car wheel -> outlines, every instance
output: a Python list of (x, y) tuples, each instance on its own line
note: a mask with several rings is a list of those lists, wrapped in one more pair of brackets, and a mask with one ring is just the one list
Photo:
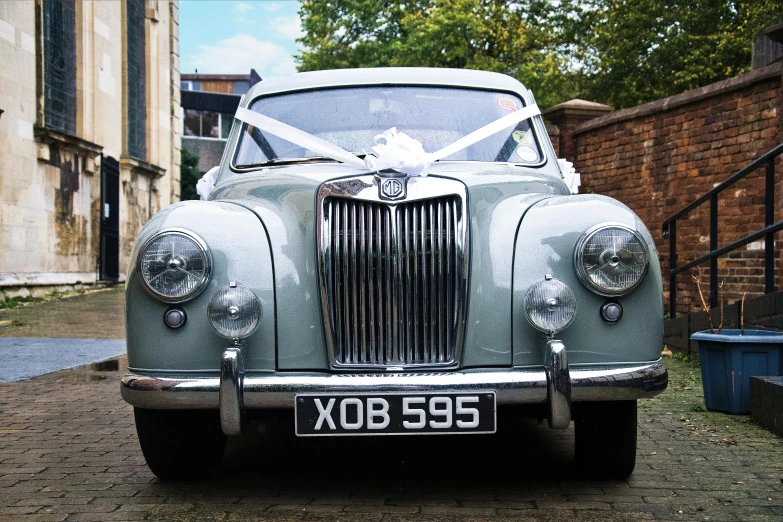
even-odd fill
[(630, 475), (635, 467), (637, 431), (637, 406), (635, 401), (614, 401), (587, 403), (579, 403), (575, 413), (575, 467), (581, 474), (597, 478), (623, 479)]
[(158, 410), (134, 408), (134, 413), (139, 442), (147, 464), (153, 473), (163, 480), (183, 480), (199, 478), (207, 475), (219, 464), (225, 448), (226, 438), (221, 430), (218, 410)]

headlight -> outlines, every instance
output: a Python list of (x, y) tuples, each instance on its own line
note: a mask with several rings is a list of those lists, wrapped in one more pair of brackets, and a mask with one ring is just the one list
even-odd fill
[(645, 241), (636, 231), (621, 225), (601, 225), (590, 230), (582, 236), (575, 249), (575, 265), (578, 278), (590, 289), (601, 296), (616, 296), (628, 293), (640, 284), (647, 272), (649, 264), (649, 253)]
[(537, 329), (547, 333), (556, 333), (563, 330), (570, 325), (575, 316), (577, 304), (575, 294), (567, 284), (548, 275), (546, 279), (535, 284), (527, 292), (524, 305), (528, 321)]
[(217, 291), (208, 304), (208, 320), (215, 331), (223, 337), (231, 339), (241, 339), (249, 337), (258, 327), (261, 316), (261, 303), (257, 296), (250, 290), (232, 283), (230, 287)]
[(177, 229), (170, 229), (159, 232), (146, 241), (139, 251), (137, 261), (137, 269), (147, 289), (157, 298), (165, 302), (172, 303), (182, 302), (195, 297), (203, 291), (209, 280), (211, 265), (211, 257), (205, 242), (193, 233)]

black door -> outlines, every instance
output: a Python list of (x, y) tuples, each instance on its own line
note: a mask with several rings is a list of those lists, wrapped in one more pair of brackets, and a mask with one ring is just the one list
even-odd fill
[(102, 157), (101, 166), (101, 203), (100, 248), (100, 280), (116, 281), (119, 277), (119, 197), (120, 193), (119, 164), (117, 160), (111, 157)]

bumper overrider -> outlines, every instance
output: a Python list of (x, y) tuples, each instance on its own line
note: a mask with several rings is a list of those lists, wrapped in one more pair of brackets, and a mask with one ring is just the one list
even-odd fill
[(133, 406), (152, 409), (219, 409), (222, 429), (227, 436), (241, 433), (243, 410), (250, 409), (294, 408), (296, 394), (309, 393), (348, 394), (495, 391), (498, 404), (546, 404), (549, 424), (553, 428), (567, 428), (571, 420), (571, 403), (587, 401), (632, 400), (651, 397), (665, 390), (669, 376), (662, 362), (569, 368), (565, 346), (560, 341), (550, 340), (547, 344), (547, 361), (542, 369), (471, 369), (453, 372), (352, 374), (348, 373), (298, 372), (244, 374), (241, 347), (227, 348), (222, 354), (220, 376), (155, 376), (131, 373), (122, 378), (121, 391), (123, 399)]

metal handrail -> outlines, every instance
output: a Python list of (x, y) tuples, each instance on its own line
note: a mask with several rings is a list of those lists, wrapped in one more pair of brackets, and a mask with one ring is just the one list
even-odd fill
[[(715, 187), (664, 221), (662, 228), (664, 238), (669, 238), (669, 282), (670, 318), (676, 317), (676, 278), (677, 274), (708, 261), (710, 262), (710, 308), (717, 306), (718, 290), (717, 260), (719, 256), (730, 252), (761, 238), (765, 238), (765, 293), (775, 292), (774, 277), (774, 233), (783, 229), (783, 220), (774, 222), (774, 196), (775, 158), (783, 153), (783, 143), (781, 143), (743, 168)], [(729, 244), (718, 248), (718, 196), (722, 191), (748, 176), (763, 165), (766, 165), (765, 180), (765, 227)], [(710, 201), (710, 252), (685, 264), (677, 266), (676, 233), (676, 221), (706, 202)]]

